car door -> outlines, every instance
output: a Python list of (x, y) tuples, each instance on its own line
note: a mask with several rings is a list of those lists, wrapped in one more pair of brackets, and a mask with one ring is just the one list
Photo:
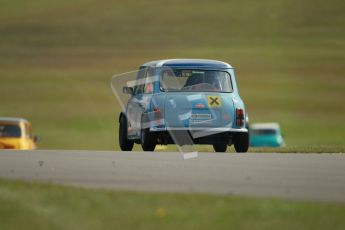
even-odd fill
[(150, 67), (146, 67), (139, 70), (133, 95), (128, 103), (127, 110), (127, 116), (129, 125), (128, 130), (128, 138), (132, 139), (136, 139), (140, 138), (141, 122), (142, 114), (148, 110), (150, 102), (152, 97), (153, 89), (153, 84), (150, 78), (155, 74), (155, 69)]

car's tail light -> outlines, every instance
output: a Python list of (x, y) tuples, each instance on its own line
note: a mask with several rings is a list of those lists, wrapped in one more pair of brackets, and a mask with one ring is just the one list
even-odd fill
[(156, 125), (160, 125), (161, 124), (162, 114), (162, 113), (159, 108), (155, 107), (153, 109), (153, 119)]
[(236, 125), (239, 127), (243, 127), (244, 125), (244, 110), (239, 108), (237, 108), (236, 111)]

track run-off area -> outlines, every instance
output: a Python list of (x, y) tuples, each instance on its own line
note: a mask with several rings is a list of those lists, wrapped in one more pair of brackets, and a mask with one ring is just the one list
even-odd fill
[(244, 154), (228, 153), (199, 153), (197, 158), (185, 160), (179, 152), (130, 152), (96, 151), (45, 150), (27, 151), (1, 150), (0, 155), (0, 178), (54, 183), (59, 184), (130, 191), (147, 191), (177, 193), (203, 193), (266, 197), (328, 201), (339, 202), (345, 202), (345, 154), (319, 154), (309, 153), (305, 154), (293, 153), (248, 153)]

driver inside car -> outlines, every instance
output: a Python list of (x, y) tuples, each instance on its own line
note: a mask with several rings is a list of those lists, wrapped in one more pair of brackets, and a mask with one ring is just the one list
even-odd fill
[(221, 89), (220, 84), (220, 80), (218, 75), (215, 75), (211, 73), (207, 73), (205, 76), (205, 83), (206, 83), (210, 85), (215, 89), (213, 90), (217, 90), (217, 91)]
[(218, 90), (216, 91), (220, 90), (220, 86), (219, 77), (216, 75), (209, 73), (205, 74), (201, 73), (193, 73), (187, 80), (184, 87), (189, 87), (194, 90)]

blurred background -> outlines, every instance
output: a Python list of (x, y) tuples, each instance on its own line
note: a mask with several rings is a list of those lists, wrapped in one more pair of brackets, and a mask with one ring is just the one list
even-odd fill
[(221, 60), (232, 64), (236, 70), (241, 95), (246, 104), (251, 122), (280, 122), (287, 146), (299, 148), (311, 148), (321, 146), (335, 150), (345, 148), (345, 75), (345, 2), (341, 0), (321, 1), (296, 0), (236, 1), (219, 0), (215, 1), (195, 0), (183, 1), (97, 0), (36, 0), (32, 1), (0, 0), (0, 87), (1, 97), (0, 116), (11, 116), (28, 118), (33, 124), (34, 132), (43, 138), (38, 147), (46, 149), (88, 149), (111, 150), (117, 149), (118, 115), (120, 108), (110, 88), (110, 80), (113, 75), (134, 70), (141, 64), (151, 60), (167, 58), (204, 58)]

